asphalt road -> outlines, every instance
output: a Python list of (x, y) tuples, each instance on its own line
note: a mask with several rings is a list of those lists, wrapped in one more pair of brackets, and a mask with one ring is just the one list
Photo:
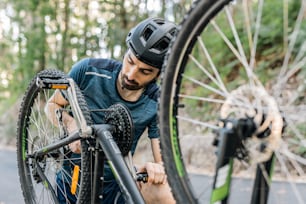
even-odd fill
[[(0, 159), (1, 163), (0, 168), (0, 173), (1, 177), (0, 181), (0, 204), (20, 204), (24, 203), (21, 191), (19, 182), (16, 157), (16, 153), (12, 150), (8, 150), (0, 149)], [(272, 184), (271, 191), (274, 194), (270, 194), (269, 200), (269, 204), (297, 204), (299, 203), (296, 197), (293, 193), (292, 187), (288, 183), (282, 182), (276, 182)], [(249, 203), (252, 185), (250, 180), (243, 179), (234, 179), (232, 184), (233, 194), (231, 194), (230, 200), (235, 201), (230, 203), (240, 204), (244, 204)], [(201, 184), (207, 182), (210, 178), (200, 175), (194, 175), (191, 179), (198, 181), (194, 189), (200, 189)], [(302, 203), (306, 203), (306, 183), (302, 184), (299, 184), (295, 186), (302, 194)]]
[(0, 168), (0, 184), (1, 182), (0, 189), (0, 204), (20, 204), (24, 203), (21, 190), (20, 187), (18, 174), (17, 165), (17, 160), (15, 151), (11, 150), (1, 150), (0, 148), (0, 159), (1, 163)]
[[(273, 181), (271, 186), (268, 200), (268, 204), (306, 204), (306, 183), (298, 183), (293, 185), (293, 187), (287, 182)], [(246, 204), (250, 203), (252, 192), (253, 182), (249, 179), (233, 178), (231, 186), (231, 192), (229, 200), (231, 204)], [(207, 176), (199, 175), (194, 175), (190, 178), (195, 185), (194, 186), (195, 191), (201, 192), (200, 190), (203, 183), (212, 182), (212, 178)], [(210, 191), (208, 191), (200, 196), (201, 203), (209, 203)], [(296, 188), (299, 193), (300, 199), (293, 193), (293, 188)]]

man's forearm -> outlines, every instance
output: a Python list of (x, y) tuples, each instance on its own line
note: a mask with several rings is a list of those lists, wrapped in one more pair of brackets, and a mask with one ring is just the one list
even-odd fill
[(70, 115), (65, 111), (61, 111), (60, 115), (58, 115), (58, 113), (62, 107), (59, 105), (53, 102), (51, 102), (49, 101), (46, 106), (45, 108), (45, 112), (48, 118), (52, 123), (53, 124), (58, 127), (60, 122), (59, 120), (60, 116), (62, 121), (61, 121), (68, 131), (70, 133), (76, 130), (77, 129), (76, 124), (73, 117)]

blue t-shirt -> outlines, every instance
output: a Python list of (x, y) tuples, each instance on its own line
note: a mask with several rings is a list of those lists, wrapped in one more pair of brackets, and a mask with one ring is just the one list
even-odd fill
[[(159, 132), (157, 122), (157, 101), (159, 89), (155, 82), (148, 84), (141, 97), (136, 102), (130, 102), (122, 99), (117, 90), (116, 83), (118, 75), (122, 67), (122, 63), (118, 61), (107, 59), (99, 59), (87, 58), (80, 61), (73, 66), (69, 74), (77, 84), (81, 90), (90, 109), (105, 109), (116, 103), (122, 103), (128, 108), (131, 114), (134, 125), (135, 132), (131, 152), (134, 153), (136, 148), (137, 143), (141, 135), (142, 135), (146, 128), (148, 128), (148, 138), (159, 138)], [(92, 118), (95, 124), (99, 124), (103, 122), (103, 112), (91, 112)]]

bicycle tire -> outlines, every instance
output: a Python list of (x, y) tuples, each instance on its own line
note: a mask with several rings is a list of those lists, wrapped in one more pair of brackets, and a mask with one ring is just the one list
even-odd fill
[[(218, 125), (220, 116), (219, 112), (221, 105), (209, 106), (204, 113), (205, 105), (210, 103), (214, 100), (217, 104), (224, 104), (227, 98), (227, 96), (216, 93), (212, 94), (213, 90), (219, 88), (218, 85), (206, 88), (206, 92), (200, 90), (194, 91), (192, 89), (212, 81), (206, 72), (201, 72), (194, 76), (189, 73), (196, 71), (195, 68), (200, 66), (198, 64), (204, 63), (202, 70), (213, 63), (219, 64), (215, 61), (209, 62), (207, 53), (205, 54), (209, 47), (204, 50), (204, 45), (198, 45), (202, 42), (213, 41), (216, 35), (208, 35), (212, 38), (206, 40), (204, 35), (211, 31), (214, 23), (220, 18), (227, 15), (222, 15), (225, 7), (231, 8), (242, 2), (238, 1), (231, 5), (230, 0), (201, 0), (194, 3), (182, 22), (179, 27), (180, 29), (176, 37), (172, 42), (164, 63), (161, 78), (161, 91), (159, 109), (159, 120), (161, 136), (161, 151), (169, 183), (177, 203), (209, 203), (212, 187), (208, 187), (208, 192), (204, 192), (207, 199), (196, 193), (202, 186), (192, 184), (188, 168), (193, 155), (190, 152), (204, 147), (197, 147), (201, 144), (196, 137), (193, 141), (199, 145), (188, 148), (193, 133), (202, 134), (212, 134), (207, 129), (218, 130)], [(291, 122), (291, 127), (284, 129), (283, 137), (289, 135), (295, 128), (300, 135), (305, 135), (305, 131), (301, 126), (306, 123), (301, 119), (293, 119), (293, 117), (288, 117), (283, 120)], [(296, 84), (289, 83), (288, 78), (284, 81), (292, 87), (303, 87), (303, 91), (306, 87), (302, 85), (306, 74), (301, 67), (296, 73)], [(292, 106), (294, 110), (305, 111), (305, 95), (302, 90), (301, 92), (296, 92), (300, 98)], [(283, 108), (286, 102), (282, 103), (276, 100), (283, 117), (293, 114), (287, 111)], [(295, 155), (301, 162), (297, 162), (300, 167), (305, 171), (305, 160), (300, 156)], [(273, 86), (273, 82), (266, 78), (265, 81), (261, 81), (263, 87)], [(242, 77), (248, 74), (241, 73), (240, 77), (236, 77), (237, 81), (243, 84), (246, 80)], [(293, 168), (295, 176), (302, 179), (305, 173), (295, 173), (298, 171)], [(301, 192), (296, 192), (297, 202), (302, 203)], [(279, 99), (281, 94), (273, 93), (272, 87), (268, 93)], [(235, 85), (228, 82), (229, 92), (235, 90)], [(298, 137), (296, 146), (303, 147), (301, 138)], [(210, 153), (209, 158), (214, 154), (215, 149), (209, 149)], [(268, 175), (270, 176), (274, 166), (268, 168)], [(195, 121), (199, 119), (207, 119), (207, 123)], [(290, 139), (284, 138), (282, 143), (288, 144)], [(197, 100), (196, 102), (188, 104), (186, 100)], [(205, 150), (198, 150), (203, 154), (202, 158), (206, 154)], [(214, 174), (215, 169), (209, 170), (209, 174)], [(193, 52), (199, 55), (201, 57), (193, 56)], [(197, 49), (204, 52), (200, 53), (194, 51)], [(238, 70), (238, 65), (235, 66), (233, 70)], [(280, 90), (285, 89), (282, 83)], [(222, 62), (222, 56), (217, 59)], [(212, 78), (216, 77), (212, 71)], [(276, 77), (270, 73), (266, 75)], [(190, 84), (183, 84), (188, 80)], [(227, 47), (226, 41), (223, 47)], [(279, 66), (275, 70), (280, 71)], [(253, 82), (258, 83), (256, 78)], [(196, 169), (196, 171), (201, 171), (201, 169)], [(300, 5), (304, 4), (301, 0)], [(220, 69), (217, 65), (216, 70)], [(298, 123), (293, 125), (294, 121)], [(296, 52), (292, 55), (296, 56)], [(210, 91), (210, 95), (206, 93)], [(229, 39), (234, 39), (235, 36)], [(257, 70), (254, 71), (258, 74)]]
[[(37, 85), (37, 77), (46, 77), (55, 80), (61, 80), (68, 77), (63, 72), (56, 70), (43, 70), (36, 75), (30, 83), (23, 98), (20, 109), (17, 126), (17, 157), (19, 177), (24, 198), (26, 203), (56, 203), (58, 202), (52, 195), (58, 188), (55, 181), (58, 171), (67, 179), (70, 175), (64, 169), (64, 160), (68, 161), (68, 165), (73, 168), (75, 163), (68, 155), (67, 149), (62, 148), (55, 150), (51, 153), (43, 157), (37, 165), (29, 155), (35, 150), (35, 147), (41, 145), (39, 148), (56, 140), (60, 140), (59, 136), (63, 136), (62, 130), (49, 122), (44, 112), (44, 107), (45, 103), (55, 90), (53, 89), (42, 88)], [(82, 150), (81, 155), (80, 175), (81, 185), (77, 187), (79, 191), (74, 195), (78, 203), (90, 203), (92, 181), (91, 177), (92, 173), (92, 152), (88, 151), (90, 142), (86, 139), (81, 139)], [(79, 88), (76, 85), (77, 102), (83, 114), (88, 125), (92, 124), (91, 117), (85, 100)], [(46, 180), (44, 183), (37, 173), (38, 164), (43, 171)], [(65, 192), (69, 190), (65, 188)]]

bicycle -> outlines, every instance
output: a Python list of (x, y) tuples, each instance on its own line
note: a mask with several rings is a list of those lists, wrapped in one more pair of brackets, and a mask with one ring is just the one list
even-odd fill
[[(305, 184), (306, 178), (305, 140), (306, 134), (305, 124), (306, 106), (306, 66), (305, 35), (306, 23), (305, 19), (306, 1), (287, 1), (207, 0), (200, 0), (194, 3), (181, 24), (178, 34), (172, 43), (164, 64), (161, 83), (161, 94), (159, 110), (162, 154), (168, 180), (177, 203), (249, 203), (260, 204), (269, 202), (282, 203), (305, 203), (306, 201), (300, 182)], [(233, 196), (238, 187), (231, 188), (232, 177), (245, 177), (254, 182), (253, 187), (249, 182), (242, 193), (249, 195), (250, 201), (239, 200)], [(287, 181), (291, 187), (288, 193), (278, 193), (273, 188), (273, 179)], [(210, 176), (204, 182), (196, 184), (197, 174)], [(286, 201), (284, 195), (294, 194), (295, 200)]]
[[(128, 109), (123, 104), (115, 104), (107, 109), (95, 110), (89, 110), (85, 100), (80, 90), (73, 80), (63, 73), (57, 70), (43, 70), (37, 74), (30, 83), (22, 101), (19, 114), (17, 134), (17, 154), (18, 168), (21, 186), (25, 201), (25, 203), (59, 203), (58, 198), (58, 192), (59, 190), (68, 204), (74, 199), (79, 203), (101, 203), (103, 188), (103, 174), (104, 162), (107, 160), (115, 175), (125, 196), (127, 203), (144, 203), (143, 199), (136, 185), (136, 181), (146, 182), (148, 178), (146, 173), (136, 174), (131, 158), (130, 151), (133, 139), (133, 123)], [(54, 125), (47, 117), (44, 110), (47, 101), (55, 91), (60, 91), (66, 97), (69, 102), (69, 106), (59, 109), (56, 114), (58, 125)], [(76, 120), (78, 125), (79, 131), (69, 135), (62, 121), (62, 114), (64, 111), (72, 115)], [(99, 111), (104, 113), (104, 124), (93, 124), (90, 115), (91, 111)], [(81, 140), (81, 155), (76, 155), (70, 151), (68, 145), (77, 140)], [(56, 181), (58, 174), (64, 183), (68, 183), (69, 189), (63, 184)], [(74, 197), (66, 196), (69, 190)]]

